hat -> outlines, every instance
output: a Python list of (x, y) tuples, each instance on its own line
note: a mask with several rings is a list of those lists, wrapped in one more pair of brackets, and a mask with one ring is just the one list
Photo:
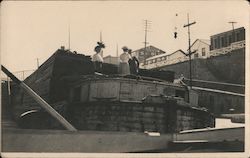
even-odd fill
[(105, 44), (101, 42), (97, 42), (98, 46), (102, 48), (105, 48)]
[(127, 46), (123, 46), (122, 48), (124, 51), (129, 49), (128, 48)]

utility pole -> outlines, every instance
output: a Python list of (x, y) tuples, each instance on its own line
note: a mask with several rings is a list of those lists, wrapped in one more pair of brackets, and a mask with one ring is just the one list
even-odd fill
[(187, 14), (187, 17), (188, 23), (182, 27), (188, 27), (188, 42), (189, 46), (188, 50), (188, 54), (185, 55), (189, 56), (189, 69), (190, 73), (189, 71), (190, 79), (190, 89), (192, 89), (192, 77), (191, 62), (191, 55), (197, 51), (191, 52), (191, 46), (190, 31), (190, 26), (195, 24), (197, 22), (194, 22), (190, 23), (189, 20), (189, 14)]
[(147, 33), (149, 32), (149, 28), (151, 24), (151, 21), (148, 20), (144, 20), (145, 24), (144, 26), (145, 30), (144, 29), (145, 33), (145, 41), (143, 42), (144, 44), (144, 67), (146, 62), (146, 56), (147, 58), (146, 53), (146, 48), (148, 43), (147, 40)]
[(232, 25), (233, 37), (233, 41), (231, 42), (233, 42), (237, 41), (235, 39), (235, 37), (234, 24), (238, 23), (237, 22), (231, 21), (227, 23), (231, 23)]

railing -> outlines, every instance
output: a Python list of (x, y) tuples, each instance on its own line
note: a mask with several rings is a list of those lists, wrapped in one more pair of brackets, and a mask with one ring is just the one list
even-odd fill
[(244, 41), (240, 41), (232, 43), (231, 44), (230, 46), (221, 48), (219, 49), (217, 49), (210, 51), (210, 55), (213, 56), (217, 56), (222, 54), (226, 54), (234, 50), (240, 49), (245, 47), (245, 39)]
[(150, 69), (159, 67), (173, 64), (181, 62), (188, 60), (188, 58), (184, 57), (180, 57), (182, 58), (170, 59), (164, 60), (149, 64), (145, 65), (141, 64), (140, 66), (141, 68)]

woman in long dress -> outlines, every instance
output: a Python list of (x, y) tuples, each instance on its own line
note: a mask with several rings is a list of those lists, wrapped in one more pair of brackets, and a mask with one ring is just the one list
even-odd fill
[(101, 49), (105, 48), (105, 45), (103, 43), (97, 42), (98, 46), (96, 46), (94, 50), (95, 50), (96, 54), (93, 55), (92, 60), (94, 64), (95, 71), (101, 73), (102, 73), (102, 67), (103, 59), (101, 55), (101, 54), (103, 50)]
[(120, 56), (120, 61), (119, 70), (120, 74), (126, 75), (130, 74), (130, 70), (128, 60), (129, 62), (130, 57), (128, 53), (128, 49), (125, 45), (123, 48), (122, 46), (123, 52)]

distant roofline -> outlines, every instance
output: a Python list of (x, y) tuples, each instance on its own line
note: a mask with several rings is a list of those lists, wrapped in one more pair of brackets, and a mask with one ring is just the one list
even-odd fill
[(179, 51), (184, 53), (185, 52), (180, 49), (176, 50), (175, 52), (168, 54), (165, 53), (154, 56), (151, 57), (146, 59), (147, 60), (155, 59), (156, 58), (160, 57), (169, 56), (174, 54), (178, 52)]
[[(212, 37), (217, 36), (227, 33), (234, 31), (231, 29), (232, 30), (230, 30), (216, 34), (209, 36)], [(241, 27), (234, 29), (236, 31), (237, 30), (246, 29), (244, 27)]]
[(211, 45), (202, 40), (206, 40), (211, 41), (208, 39), (196, 39), (192, 44), (190, 47), (191, 47), (198, 41), (200, 41), (205, 44), (209, 45)]
[(178, 52), (179, 51), (185, 53), (183, 50), (179, 49), (174, 52), (169, 54), (169, 56)]
[[(146, 47), (147, 48), (152, 47), (157, 49), (161, 51), (167, 53), (161, 49), (158, 48), (152, 45), (150, 45)], [(141, 48), (133, 51), (132, 52), (132, 53), (138, 51), (142, 49), (143, 49), (145, 48)]]

